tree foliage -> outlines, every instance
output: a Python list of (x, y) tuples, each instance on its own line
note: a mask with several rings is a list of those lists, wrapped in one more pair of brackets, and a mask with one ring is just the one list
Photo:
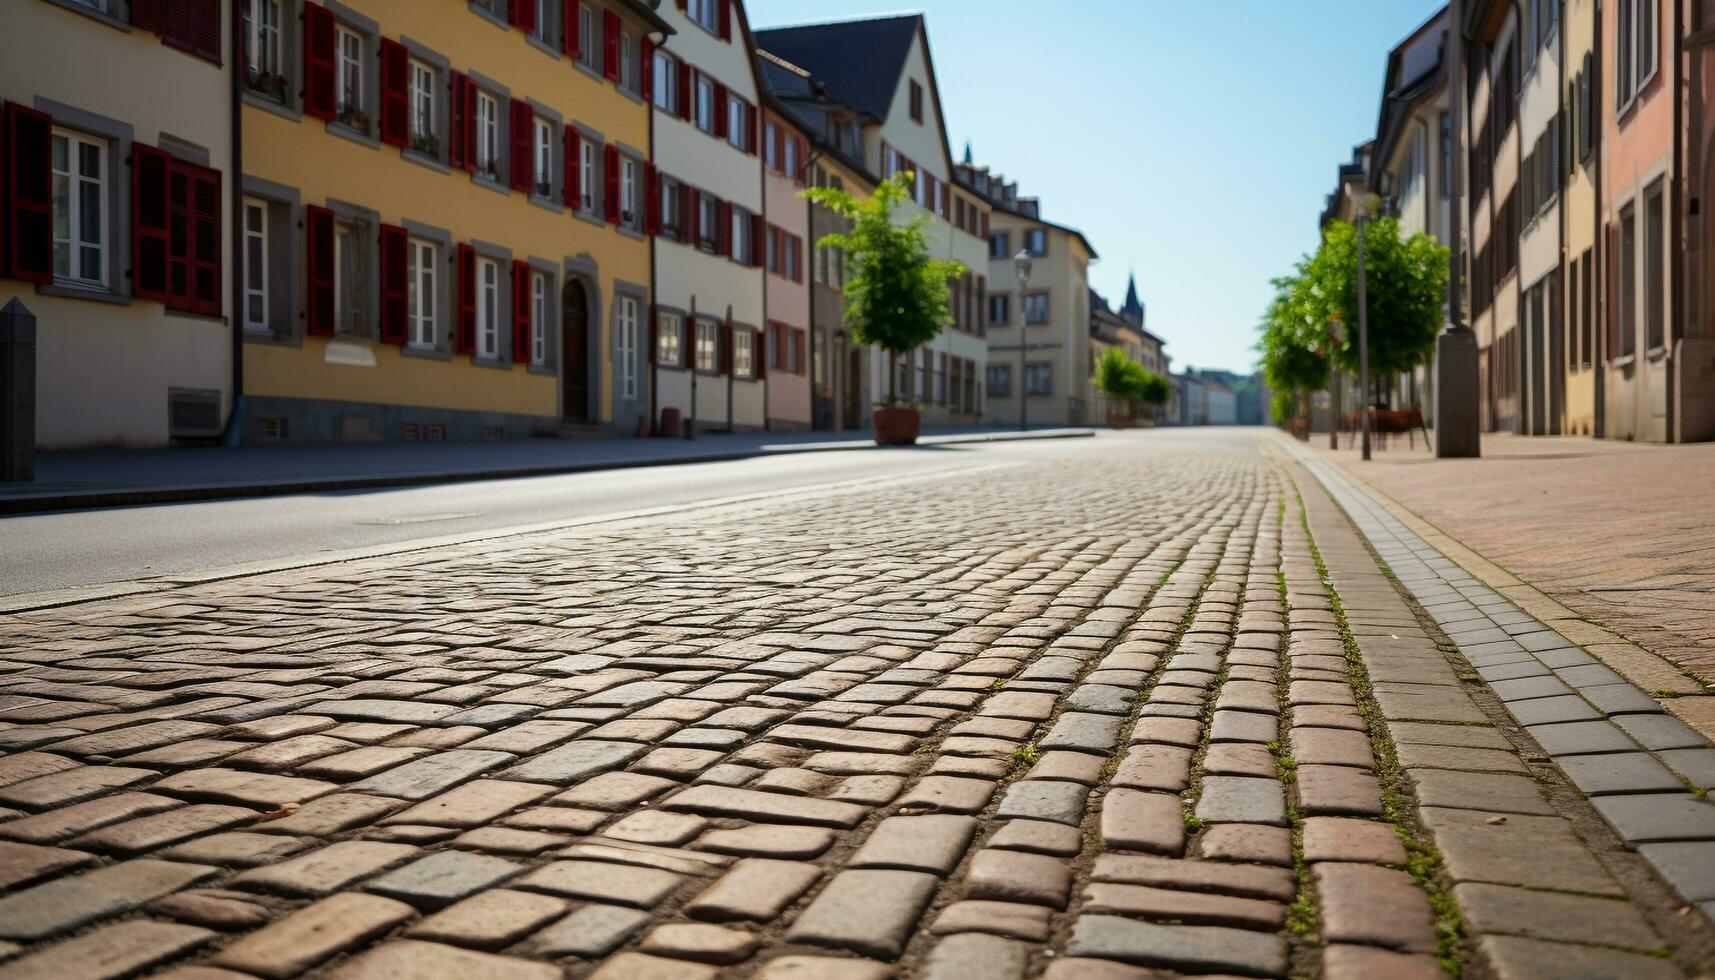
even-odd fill
[(802, 196), (851, 220), (850, 231), (822, 236), (816, 245), (835, 248), (844, 253), (847, 276), (845, 321), (857, 343), (878, 347), (891, 355), (905, 354), (932, 340), (949, 320), (949, 282), (964, 274), (966, 266), (955, 260), (930, 258), (922, 214), (902, 224), (892, 220), (895, 204), (911, 200), (911, 174), (906, 171), (881, 183), (867, 200), (861, 201), (842, 189), (810, 188)]
[(1272, 280), (1275, 292), (1261, 326), (1262, 335), (1259, 342), (1264, 376), (1270, 389), (1278, 393), (1312, 391), (1325, 386), (1329, 375), (1330, 333), (1325, 306), (1313, 291), (1311, 282), (1305, 271), (1312, 260), (1308, 256), (1300, 260), (1292, 274)]
[(1155, 406), (1163, 404), (1171, 397), (1171, 386), (1167, 379), (1125, 356), (1119, 347), (1109, 347), (1096, 359), (1092, 381), (1095, 387), (1110, 397), (1125, 402), (1140, 402)]
[[(1406, 372), (1428, 359), (1443, 322), (1449, 251), (1429, 236), (1419, 232), (1402, 241), (1397, 218), (1385, 217), (1365, 222), (1365, 261), (1367, 282), (1369, 361), (1373, 378)], [(1346, 373), (1358, 373), (1359, 347), (1358, 339), (1357, 236), (1353, 225), (1335, 220), (1325, 230), (1323, 242), (1304, 271), (1326, 314), (1342, 326), (1332, 352), (1337, 362)]]

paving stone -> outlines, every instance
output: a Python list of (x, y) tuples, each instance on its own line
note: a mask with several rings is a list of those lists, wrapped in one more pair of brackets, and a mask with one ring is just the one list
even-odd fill
[(62, 841), (97, 827), (182, 806), (180, 801), (148, 793), (128, 792), (52, 810), (45, 813), (0, 822), (0, 837), (40, 844)]
[(849, 866), (859, 868), (886, 868), (922, 871), (945, 876), (959, 863), (977, 830), (977, 821), (967, 816), (947, 814), (933, 814), (916, 816), (896, 816), (885, 819), (877, 825), (866, 842), (850, 860)]
[(673, 958), (722, 965), (736, 964), (748, 959), (758, 947), (758, 939), (750, 933), (736, 929), (700, 923), (669, 923), (657, 927), (645, 936), (639, 947), (641, 951)]
[(589, 959), (605, 956), (642, 930), (651, 921), (648, 912), (608, 905), (591, 904), (582, 906), (561, 920), (535, 934), (525, 945), (530, 951), (549, 956), (577, 956)]
[(1210, 744), (1204, 754), (1202, 767), (1205, 774), (1246, 776), (1278, 779), (1278, 764), (1275, 757), (1265, 744), (1245, 742), (1220, 742)]
[(1306, 765), (1297, 767), (1296, 780), (1301, 810), (1307, 815), (1332, 815), (1377, 816), (1381, 815), (1381, 795), (1379, 783), (1374, 775), (1367, 771), (1348, 767)]
[(771, 922), (813, 885), (820, 876), (821, 868), (809, 863), (750, 858), (738, 862), (715, 883), (686, 905), (685, 913), (693, 918), (719, 922), (745, 920)]
[(1045, 821), (1014, 819), (1006, 822), (988, 838), (987, 847), (1015, 850), (1065, 857), (1076, 855), (1082, 848), (1082, 839), (1077, 827)]
[(0, 802), (38, 810), (75, 804), (107, 793), (112, 790), (154, 778), (158, 771), (142, 768), (101, 765), (79, 767), (28, 779), (0, 788)]
[(1507, 934), (1551, 941), (1587, 943), (1649, 951), (1661, 946), (1661, 939), (1631, 903), (1614, 899), (1476, 883), (1465, 883), (1454, 886), (1453, 897), (1469, 929), (1474, 935)]
[(162, 851), (159, 856), (173, 860), (233, 867), (248, 867), (275, 862), (313, 846), (316, 842), (308, 838), (289, 837), (240, 831), (215, 834), (184, 842)]
[(1618, 885), (1572, 831), (1570, 824), (1561, 818), (1510, 815), (1498, 824), (1490, 812), (1423, 807), (1419, 814), (1442, 856), (1444, 870), (1455, 883), (1471, 881), (1580, 892), (1596, 895), (1621, 895)]
[(86, 852), (62, 848), (10, 842), (0, 842), (0, 890), (6, 890), (50, 876), (66, 870), (94, 862), (95, 856)]
[(1022, 980), (1032, 951), (1028, 944), (992, 935), (973, 932), (950, 936), (938, 942), (919, 974), (927, 980)]
[(1284, 785), (1277, 780), (1248, 777), (1224, 776), (1207, 776), (1204, 781), (1195, 812), (1198, 818), (1209, 823), (1250, 823), (1283, 826), (1287, 824)]
[(408, 905), (382, 897), (344, 892), (321, 900), (227, 946), (210, 961), (216, 964), (268, 978), (294, 977), (341, 953), (356, 948), (410, 919), (414, 913)]
[(1038, 742), (1039, 749), (1060, 749), (1108, 755), (1118, 743), (1120, 725), (1125, 719), (1114, 715), (1072, 711), (1061, 713), (1052, 730)]
[(719, 967), (696, 964), (634, 952), (625, 952), (614, 957), (589, 975), (590, 980), (711, 980), (719, 974)]
[(733, 817), (750, 820), (795, 823), (842, 828), (852, 827), (862, 820), (867, 811), (863, 807), (837, 801), (800, 798), (739, 788), (707, 785), (698, 785), (682, 791), (663, 801), (662, 806), (669, 810), (699, 813), (710, 816)]
[(245, 808), (209, 804), (189, 806), (102, 827), (68, 841), (69, 846), (111, 854), (129, 855), (156, 849), (192, 837), (248, 823), (260, 816), (257, 811)]
[(224, 931), (245, 930), (258, 927), (268, 922), (271, 916), (267, 909), (253, 901), (254, 896), (216, 889), (193, 889), (172, 894), (157, 900), (146, 907), (151, 914), (176, 919), (185, 923)]
[(656, 906), (676, 889), (682, 879), (679, 875), (654, 868), (625, 866), (587, 860), (566, 860), (550, 863), (514, 881), (513, 887), (540, 891), (575, 898), (647, 909)]
[(480, 890), (490, 887), (525, 870), (523, 866), (503, 859), (457, 851), (444, 851), (426, 856), (373, 880), (366, 885), (367, 890), (403, 901), (422, 909), (439, 909)]
[(1636, 751), (1639, 745), (1614, 723), (1604, 720), (1527, 726), (1527, 730), (1548, 753), (1556, 757), (1581, 754)]
[(898, 958), (939, 883), (934, 876), (918, 872), (891, 870), (845, 870), (834, 877), (785, 933), (788, 942), (845, 949), (873, 958), (891, 960)]
[(1658, 957), (1591, 946), (1547, 942), (1528, 938), (1508, 936), (1487, 936), (1479, 939), (1475, 946), (1498, 976), (1523, 980), (1603, 980), (1622, 976), (1629, 980), (1679, 980), (1684, 974), (1669, 961)]
[(995, 814), (998, 818), (1014, 818), (1037, 819), (1072, 825), (1078, 825), (1082, 820), (1088, 791), (1082, 784), (1049, 780), (1026, 779), (1012, 784), (1007, 789)]
[(368, 841), (341, 841), (278, 863), (245, 871), (232, 879), (233, 883), (243, 887), (292, 895), (313, 896), (325, 895), (407, 860), (420, 853), (418, 848), (404, 844)]
[(151, 785), (150, 791), (180, 796), (192, 800), (208, 800), (270, 811), (291, 803), (301, 803), (335, 791), (339, 787), (324, 781), (215, 768), (190, 770), (169, 776)]
[(1438, 938), (1427, 896), (1405, 872), (1368, 864), (1323, 862), (1312, 865), (1312, 876), (1315, 881), (1321, 932), (1327, 942), (1380, 946), (1405, 952), (1431, 952), (1437, 949)]
[(398, 800), (349, 793), (342, 793), (312, 800), (282, 816), (252, 825), (253, 832), (293, 835), (326, 836), (366, 825), (406, 805)]
[(710, 830), (692, 844), (696, 848), (724, 854), (792, 859), (812, 859), (821, 855), (831, 846), (835, 838), (833, 830), (814, 827), (755, 824), (738, 828)]
[(1134, 964), (1204, 972), (1225, 972), (1267, 976), (1284, 975), (1288, 966), (1285, 940), (1275, 935), (1217, 926), (1158, 925), (1109, 915), (1089, 914), (1079, 917), (1065, 951), (1069, 956), (1111, 959)]
[(1461, 772), (1438, 769), (1408, 769), (1407, 773), (1414, 786), (1414, 792), (1420, 805), (1513, 813), (1551, 815), (1556, 812), (1544, 798), (1537, 782), (1527, 776), (1504, 773)]
[(1558, 760), (1565, 774), (1588, 796), (1657, 792), (1682, 793), (1686, 787), (1670, 770), (1649, 753), (1629, 752), (1597, 755), (1571, 756)]
[(1103, 854), (1097, 857), (1091, 876), (1093, 881), (1212, 892), (1290, 903), (1298, 891), (1293, 873), (1283, 868), (1194, 860), (1183, 860), (1140, 855)]
[(1715, 841), (1684, 841), (1647, 844), (1637, 848), (1685, 900), (1692, 902), (1703, 902), (1715, 899)]
[(972, 859), (965, 878), (965, 894), (970, 899), (1016, 902), (1043, 905), (1056, 909), (1065, 909), (1071, 883), (1071, 869), (1064, 861), (1050, 856), (994, 849), (982, 849)]
[(1366, 769), (1374, 769), (1374, 758), (1369, 738), (1366, 734), (1342, 729), (1293, 727), (1290, 740), (1293, 757), (1299, 765), (1318, 764), (1349, 766)]
[(462, 980), (558, 980), (564, 975), (560, 967), (550, 964), (462, 949), (451, 946), (414, 940), (394, 940), (363, 953), (334, 970), (329, 976), (338, 980), (369, 980), (383, 976), (391, 980), (438, 980), (456, 976)]
[[(516, 759), (508, 753), (462, 749), (455, 749), (430, 755), (391, 769), (349, 786), (353, 792), (395, 797), (411, 800), (423, 800), (484, 773), (499, 769)], [(520, 772), (521, 767), (516, 767), (508, 774), (520, 780), (527, 779)]]
[(1384, 976), (1390, 980), (1442, 980), (1446, 975), (1436, 957), (1426, 953), (1403, 953), (1368, 946), (1333, 944), (1325, 947), (1322, 952), (1322, 976), (1327, 980), (1368, 980)]
[(988, 803), (996, 789), (995, 783), (989, 779), (965, 778), (954, 776), (932, 775), (919, 780), (898, 802), (902, 810), (969, 814), (981, 811)]
[(1241, 823), (1237, 824), (1218, 824), (1205, 828), (1197, 839), (1197, 854), (1204, 859), (1218, 861), (1249, 862), (1286, 867), (1292, 864), (1292, 840), (1290, 828), (1284, 827)]
[(1155, 888), (1145, 886), (1092, 882), (1085, 888), (1080, 914), (1106, 913), (1146, 919), (1197, 925), (1223, 925), (1270, 931), (1282, 929), (1286, 920), (1286, 907), (1278, 902)]
[(74, 877), (61, 877), (0, 898), (0, 938), (33, 942), (137, 907), (217, 873), (213, 867), (145, 859), (137, 859), (96, 869)]
[(1605, 796), (1594, 798), (1591, 802), (1602, 816), (1625, 841), (1635, 844), (1680, 840), (1715, 840), (1715, 804), (1682, 792), (1675, 794), (1654, 793), (1650, 794)]
[(938, 935), (978, 932), (1037, 942), (1045, 941), (1048, 935), (1051, 910), (1044, 906), (1021, 903), (972, 900), (957, 901), (943, 909), (932, 925), (930, 931)]
[(430, 747), (386, 746), (364, 746), (298, 764), (294, 769), (303, 774), (336, 782), (348, 782), (376, 775), (432, 753)]
[(603, 772), (585, 780), (555, 797), (552, 802), (557, 805), (609, 810), (627, 809), (643, 801), (657, 796), (679, 785), (675, 780), (629, 772)]
[(1304, 821), (1302, 843), (1304, 859), (1312, 863), (1328, 861), (1385, 864), (1404, 864), (1407, 856), (1402, 842), (1392, 824), (1342, 817), (1310, 817)]
[(1185, 832), (1181, 803), (1178, 796), (1159, 793), (1147, 793), (1117, 787), (1109, 791), (1102, 799), (1100, 833), (1108, 848), (1175, 855), (1183, 852)]
[(1134, 745), (1127, 750), (1113, 776), (1112, 786), (1177, 793), (1181, 792), (1190, 784), (1190, 766), (1193, 752), (1191, 748), (1156, 744)]
[(191, 951), (214, 938), (215, 934), (207, 930), (184, 925), (139, 920), (113, 924), (46, 948), (4, 966), (4, 976), (21, 980), (67, 980), (71, 978), (114, 978), (128, 976)]

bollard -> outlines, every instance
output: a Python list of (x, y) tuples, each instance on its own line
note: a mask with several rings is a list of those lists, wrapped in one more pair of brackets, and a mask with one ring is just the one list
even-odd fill
[(34, 480), (36, 377), (35, 365), (36, 318), (16, 297), (0, 308), (0, 482)]

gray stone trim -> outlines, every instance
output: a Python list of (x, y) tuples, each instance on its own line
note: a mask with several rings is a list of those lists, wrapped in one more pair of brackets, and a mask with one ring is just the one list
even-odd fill
[(336, 339), (341, 336), (355, 336), (371, 340), (379, 339), (379, 317), (380, 301), (377, 272), (379, 267), (379, 229), (381, 218), (379, 212), (365, 206), (328, 197), (324, 206), (334, 213), (336, 222), (344, 222), (362, 226), (365, 266), (363, 281), (359, 286), (366, 330), (355, 334), (341, 334), (336, 326)]
[(201, 145), (162, 131), (159, 135), (156, 146), (177, 158), (205, 167), (211, 167), (210, 151)]
[[(616, 419), (622, 411), (635, 411), (641, 403), (646, 403), (648, 396), (648, 380), (649, 352), (647, 348), (649, 341), (648, 319), (650, 314), (649, 291), (645, 285), (617, 278), (614, 283), (614, 301), (609, 304), (609, 314), (606, 320), (608, 336), (608, 361), (613, 373), (613, 413)], [(635, 369), (638, 380), (636, 397), (628, 399), (622, 396), (619, 382), (621, 369), (618, 338), (620, 304), (619, 297), (633, 299), (637, 305), (637, 338), (633, 353), (636, 362)]]
[(558, 61), (563, 56), (561, 51), (534, 34), (526, 34), (525, 39), (530, 46)]
[[(81, 131), (108, 141), (107, 166), (104, 176), (107, 211), (107, 287), (98, 289), (50, 283), (37, 285), (37, 292), (46, 295), (114, 302), (128, 303), (133, 295), (131, 213), (132, 202), (130, 161), (134, 139), (134, 128), (125, 122), (38, 96), (32, 102), (33, 107), (52, 116), (53, 125)], [(231, 223), (223, 218), (222, 227)], [(231, 178), (223, 173), (223, 181)]]
[(477, 82), (478, 86), (494, 95), (507, 99), (511, 99), (511, 92), (510, 88), (479, 72), (471, 69), (464, 72), (468, 77)]
[(410, 238), (432, 241), (441, 248), (441, 256), (436, 275), (436, 305), (435, 342), (432, 348), (412, 348), (408, 342), (400, 347), (404, 355), (439, 360), (450, 360), (452, 356), (453, 334), (456, 328), (456, 253), (454, 238), (449, 230), (404, 217), (400, 223)]
[[(241, 92), (241, 97), (245, 105), (269, 112), (294, 122), (302, 122), (303, 114), (297, 109), (283, 105), (245, 86)], [(289, 86), (296, 83), (288, 82)]]
[(504, 31), (510, 31), (511, 27), (507, 20), (495, 11), (486, 0), (468, 0), (468, 5), (469, 10), (491, 25), (499, 28)]
[(558, 264), (552, 260), (532, 255), (524, 257), (532, 271), (546, 274), (548, 282), (545, 299), (544, 322), (542, 326), (544, 341), (544, 361), (540, 364), (528, 361), (525, 366), (530, 373), (557, 375), (560, 359), (558, 349), (558, 338), (561, 333), (557, 328), (562, 319), (561, 301), (564, 286)]
[(128, 33), (132, 31), (129, 0), (108, 0), (112, 10), (108, 12), (102, 12), (72, 0), (46, 0), (53, 5), (81, 15), (123, 32)]
[(381, 145), (379, 138), (362, 132), (336, 120), (328, 120), (324, 124), (327, 133), (346, 139), (371, 149), (379, 149)]
[(377, 21), (360, 13), (338, 0), (319, 0), (323, 5), (347, 26), (361, 32), (379, 36), (380, 29)]
[[(298, 298), (303, 295), (303, 269), (299, 220), (301, 212), (301, 198), (298, 189), (246, 174), (240, 183), (243, 197), (260, 199), (268, 204), (268, 267), (271, 320), (276, 321), (271, 334), (244, 330), (246, 341), (301, 346), (303, 333), (299, 328)], [(241, 224), (233, 233), (241, 238), (245, 231)], [(239, 309), (243, 308), (243, 298), (239, 297)], [(236, 254), (245, 254), (241, 246)]]
[(412, 57), (428, 63), (439, 71), (446, 72), (451, 71), (451, 63), (449, 59), (432, 48), (407, 35), (401, 35), (400, 42)]
[[(474, 250), (478, 258), (485, 258), (494, 261), (498, 265), (497, 300), (497, 316), (501, 322), (497, 326), (496, 357), (486, 358), (471, 354), (471, 363), (475, 366), (508, 370), (513, 367), (512, 352), (511, 310), (514, 298), (511, 281), (511, 266), (513, 255), (511, 249), (472, 238), (468, 243)], [(456, 331), (450, 327), (445, 333), (450, 335)], [(456, 255), (454, 273), (456, 277)], [(477, 285), (480, 291), (480, 281)]]
[[(432, 170), (443, 175), (449, 175), (453, 172), (448, 165), (437, 159), (406, 147), (401, 149), (401, 158), (408, 161)], [(445, 152), (445, 147), (443, 143), (443, 152)]]
[(451, 170), (447, 163), (450, 150), (450, 95), (447, 91), (448, 81), (452, 69), (450, 59), (437, 51), (407, 36), (401, 36), (400, 43), (405, 47), (410, 58), (427, 64), (434, 72), (435, 104), (434, 123), (439, 140), (438, 155), (431, 156), (412, 149), (408, 146), (401, 148), (401, 157), (444, 174), (450, 174)]
[(360, 35), (362, 41), (363, 65), (363, 95), (361, 108), (367, 119), (366, 128), (360, 130), (334, 119), (325, 121), (324, 126), (327, 132), (379, 150), (380, 70), (379, 44), (381, 33), (378, 22), (335, 0), (324, 0), (324, 6), (334, 15), (340, 26)]

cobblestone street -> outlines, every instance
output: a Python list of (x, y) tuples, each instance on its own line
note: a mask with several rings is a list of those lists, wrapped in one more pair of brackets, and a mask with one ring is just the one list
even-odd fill
[(1114, 978), (1186, 974), (1349, 977), (1687, 977), (1714, 969), (1715, 809), (1715, 749), (1651, 700), (1389, 521), (1340, 478), (1262, 430), (1107, 435), (973, 457), (964, 470), (913, 475), (89, 601), (7, 616), (0, 634), (0, 977), (487, 977)]

